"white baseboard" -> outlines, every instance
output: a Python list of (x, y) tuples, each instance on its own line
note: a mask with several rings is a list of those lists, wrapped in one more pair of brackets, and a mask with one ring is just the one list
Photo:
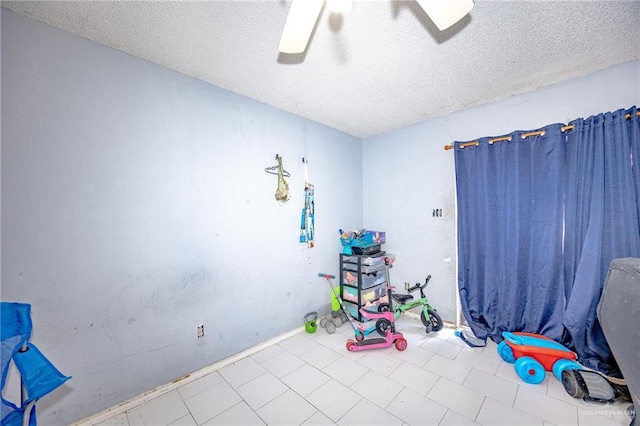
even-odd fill
[(71, 424), (75, 426), (87, 426), (94, 425), (101, 422), (130, 410), (147, 402), (175, 390), (180, 387), (196, 380), (233, 363), (289, 338), (303, 331), (303, 326), (266, 341), (237, 354), (231, 356), (199, 370), (176, 379), (171, 382), (159, 386), (149, 391), (134, 397), (120, 404), (109, 408)]

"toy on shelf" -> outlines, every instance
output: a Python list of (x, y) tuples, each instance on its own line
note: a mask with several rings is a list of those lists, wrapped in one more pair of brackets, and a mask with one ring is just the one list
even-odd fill
[(380, 247), (386, 240), (386, 236), (385, 232), (369, 230), (361, 229), (350, 232), (346, 232), (341, 229), (339, 231), (341, 243), (343, 247), (343, 254), (351, 256), (351, 255), (356, 254), (366, 255), (380, 252)]
[(499, 344), (497, 349), (498, 353), (505, 362), (512, 363), (517, 374), (525, 383), (536, 384), (541, 383), (544, 379), (547, 371), (552, 371), (555, 377), (562, 383), (562, 371), (569, 369), (582, 369), (581, 365), (576, 362), (577, 355), (559, 343), (543, 335), (523, 332), (503, 332), (504, 341)]

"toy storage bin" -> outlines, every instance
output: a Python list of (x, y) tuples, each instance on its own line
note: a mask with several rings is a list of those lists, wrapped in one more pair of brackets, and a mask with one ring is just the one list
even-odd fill
[[(384, 262), (373, 265), (369, 266), (370, 265), (361, 264), (361, 272), (366, 274), (375, 273), (379, 271), (383, 271), (385, 268)], [(353, 264), (354, 263), (343, 263), (343, 269), (349, 271), (358, 272), (358, 267), (357, 263)]]
[(361, 274), (360, 282), (358, 282), (358, 277), (356, 271), (350, 271), (346, 270), (348, 271), (344, 271), (344, 277), (343, 284), (353, 286), (357, 286), (359, 285), (361, 289), (366, 289), (386, 282), (386, 275), (384, 270), (378, 271), (374, 273), (365, 273)]
[(382, 231), (367, 230), (356, 238), (355, 235), (357, 235), (355, 232), (345, 233), (341, 230), (341, 235), (340, 240), (343, 247), (343, 254), (347, 255), (358, 254), (364, 255), (377, 253), (381, 251), (380, 247), (386, 240), (386, 233)]
[(353, 317), (358, 321), (366, 321), (360, 313), (358, 309), (365, 306), (378, 303), (378, 298), (383, 297), (388, 298), (386, 287), (387, 278), (386, 265), (385, 261), (386, 256), (383, 252), (379, 254), (364, 256), (366, 255), (340, 254), (340, 294), (345, 303), (356, 305), (351, 309), (357, 314)]
[(358, 299), (358, 289), (353, 287), (343, 286), (342, 298), (344, 301), (348, 301), (352, 302), (357, 303)]
[[(359, 309), (357, 305), (349, 302), (345, 302), (345, 307), (349, 315), (357, 321), (363, 323), (370, 321), (374, 321), (373, 320), (365, 317), (360, 314)], [(377, 303), (367, 307), (364, 306), (361, 308), (373, 311), (377, 311)]]
[(357, 238), (344, 234), (340, 237), (344, 245), (348, 245), (358, 247), (363, 247), (369, 245), (373, 243), (380, 245), (386, 242), (386, 233), (382, 231), (367, 230), (361, 235)]
[(358, 292), (360, 291), (361, 300), (363, 305), (368, 302), (373, 302), (382, 296), (386, 295), (386, 286), (382, 285), (378, 285), (377, 287), (368, 288), (368, 289), (359, 290), (355, 287), (343, 286), (343, 292), (342, 296), (343, 300), (358, 303)]
[(387, 287), (388, 286), (380, 284), (382, 285), (378, 285), (374, 290), (375, 292), (374, 296), (374, 299), (377, 300), (382, 297), (387, 295)]
[(360, 238), (355, 238), (351, 236), (346, 238), (345, 239), (343, 235), (340, 239), (343, 246), (356, 247), (360, 247), (372, 244), (373, 243), (374, 235), (366, 233), (359, 237)]
[(366, 289), (382, 284), (386, 281), (386, 275), (383, 270), (372, 274), (362, 274), (361, 287), (362, 289)]
[[(384, 261), (385, 257), (383, 256), (384, 252), (380, 252), (380, 253), (369, 256), (364, 256), (360, 258), (361, 263), (362, 265), (371, 266), (384, 265)], [(359, 260), (359, 255), (344, 255), (342, 261), (349, 263), (357, 264)]]
[(359, 310), (357, 306), (350, 303), (345, 303), (345, 307), (347, 308), (347, 311), (351, 317), (357, 319), (360, 317)]
[(354, 246), (349, 248), (353, 254), (362, 255), (372, 255), (376, 254), (381, 253), (381, 244), (375, 243), (365, 245), (361, 246)]
[(342, 284), (346, 284), (349, 285), (354, 286), (358, 285), (358, 281), (357, 272), (353, 271), (343, 271), (343, 279)]
[(384, 252), (379, 252), (379, 253), (369, 256), (362, 258), (362, 261), (361, 261), (363, 265), (371, 266), (384, 265), (385, 263), (385, 256), (382, 256), (386, 253)]

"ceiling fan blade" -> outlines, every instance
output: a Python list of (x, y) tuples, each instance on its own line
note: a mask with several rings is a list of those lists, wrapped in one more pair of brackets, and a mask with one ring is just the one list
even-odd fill
[(473, 9), (474, 5), (474, 0), (416, 0), (434, 23), (439, 30), (442, 31), (450, 27), (461, 19)]
[(290, 8), (279, 44), (278, 49), (280, 52), (290, 54), (301, 53), (305, 50), (312, 31), (319, 16), (325, 0), (292, 0)]

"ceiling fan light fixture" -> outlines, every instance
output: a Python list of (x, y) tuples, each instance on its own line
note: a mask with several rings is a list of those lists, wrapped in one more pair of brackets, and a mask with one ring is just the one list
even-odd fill
[[(292, 0), (278, 48), (279, 52), (287, 54), (295, 54), (304, 53), (323, 6), (325, 0)], [(474, 8), (474, 0), (416, 0), (441, 32), (460, 20)], [(351, 9), (352, 0), (327, 0), (329, 9), (334, 13), (343, 13)]]
[(442, 31), (450, 27), (459, 21), (473, 9), (474, 5), (474, 0), (416, 0), (419, 4), (440, 31)]
[(279, 44), (278, 49), (281, 53), (292, 54), (297, 54), (305, 51), (307, 44), (324, 3), (324, 0), (293, 0), (291, 4), (283, 32)]

